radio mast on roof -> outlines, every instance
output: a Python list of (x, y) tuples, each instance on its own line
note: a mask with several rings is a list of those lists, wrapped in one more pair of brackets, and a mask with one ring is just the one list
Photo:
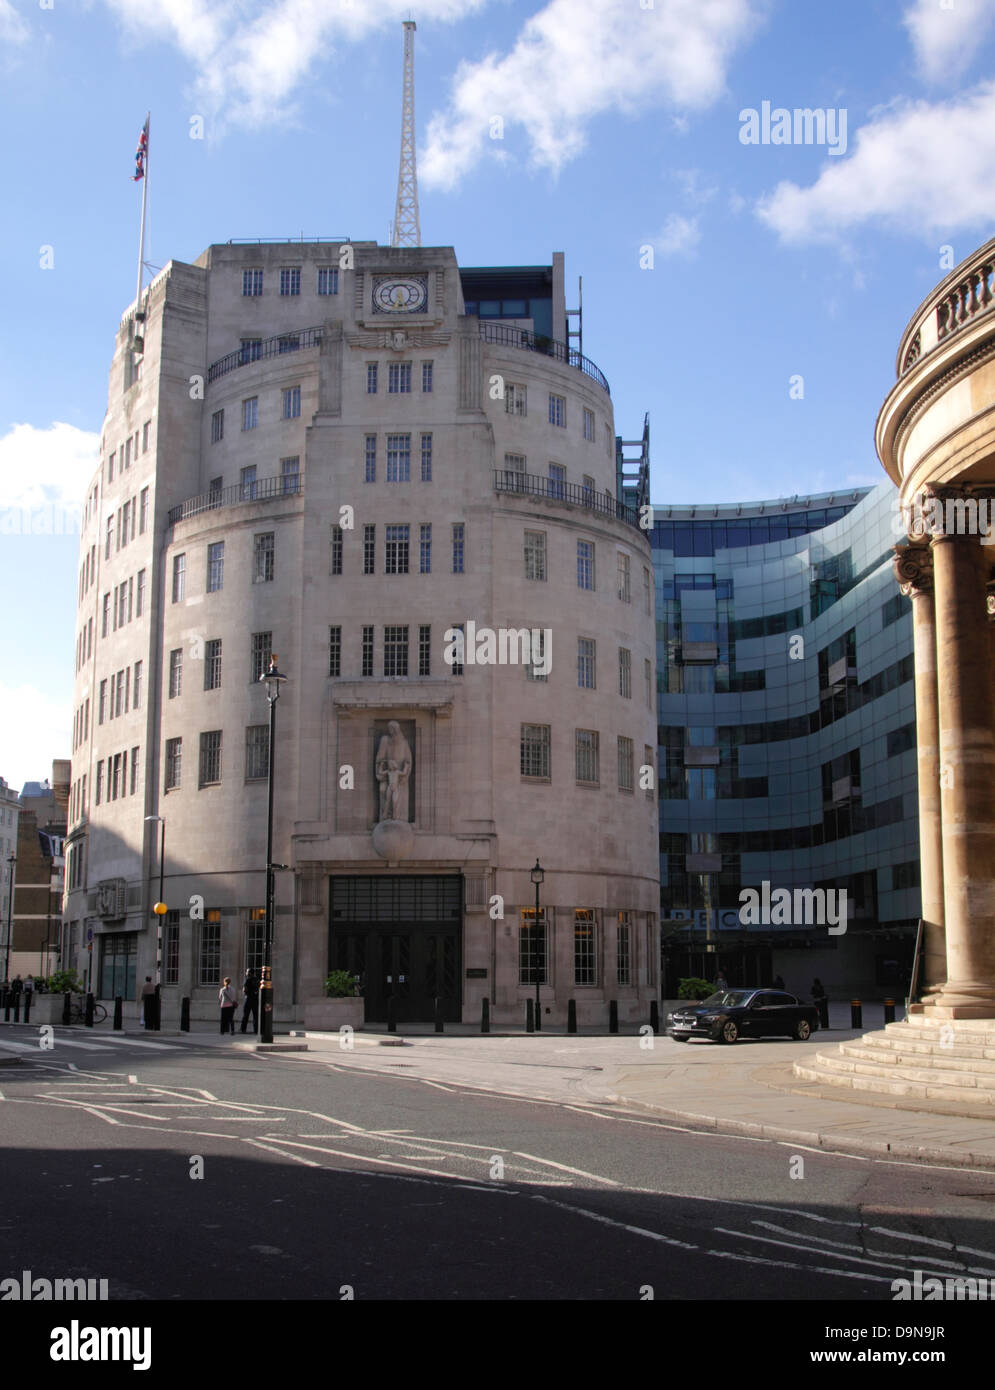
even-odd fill
[(415, 21), (403, 21), (404, 35), (404, 53), (401, 142), (398, 183), (392, 242), (392, 246), (420, 246), (420, 225), (418, 204), (414, 124), (414, 45)]

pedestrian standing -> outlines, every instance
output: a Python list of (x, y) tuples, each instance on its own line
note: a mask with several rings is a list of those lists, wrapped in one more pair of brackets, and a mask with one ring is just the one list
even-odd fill
[(244, 998), (243, 1016), (241, 1023), (241, 1031), (244, 1035), (247, 1031), (249, 1019), (251, 1013), (253, 1031), (258, 1031), (258, 1008), (259, 978), (255, 970), (251, 966), (246, 972), (242, 986)]
[(237, 994), (233, 987), (230, 977), (225, 977), (223, 985), (219, 991), (219, 1003), (221, 1012), (220, 1019), (220, 1031), (222, 1035), (229, 1033), (234, 1034), (234, 1017), (237, 1000)]
[(155, 989), (150, 976), (146, 976), (145, 981), (141, 989), (140, 998), (143, 1026), (147, 1030), (154, 1029)]
[(779, 973), (775, 978), (773, 984), (773, 989), (780, 991), (785, 991), (785, 984), (781, 975)]
[(826, 991), (819, 978), (817, 977), (813, 980), (810, 993), (812, 998), (815, 1003), (826, 997)]
[(33, 995), (35, 988), (35, 984), (34, 977), (29, 973), (25, 979), (23, 984), (23, 988), (25, 995)]
[(10, 990), (16, 1004), (19, 998), (23, 988), (23, 981), (18, 973), (11, 983)]
[(716, 978), (715, 985), (716, 991), (724, 991), (728, 989), (728, 982), (724, 974), (724, 971), (720, 970)]

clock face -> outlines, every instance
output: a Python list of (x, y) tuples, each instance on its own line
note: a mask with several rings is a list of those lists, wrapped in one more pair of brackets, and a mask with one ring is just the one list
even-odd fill
[(414, 313), (424, 311), (427, 303), (427, 279), (423, 277), (386, 277), (375, 280), (373, 290), (373, 312), (388, 313)]

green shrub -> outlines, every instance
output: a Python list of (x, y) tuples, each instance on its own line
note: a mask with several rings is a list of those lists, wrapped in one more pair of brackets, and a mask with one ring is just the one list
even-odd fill
[(79, 978), (75, 971), (56, 971), (48, 978), (47, 985), (48, 992), (55, 993), (63, 993), (67, 991), (82, 993), (84, 988), (83, 982)]
[(324, 984), (326, 996), (333, 998), (349, 998), (356, 997), (357, 992), (355, 979), (349, 972), (342, 970), (334, 970), (326, 978)]
[(716, 991), (713, 984), (703, 979), (695, 977), (689, 977), (679, 980), (678, 998), (683, 999), (700, 1001), (708, 997)]

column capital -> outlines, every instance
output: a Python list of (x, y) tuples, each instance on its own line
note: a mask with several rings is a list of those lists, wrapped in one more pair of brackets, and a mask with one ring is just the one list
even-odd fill
[(895, 577), (905, 597), (914, 597), (933, 593), (933, 558), (929, 543), (919, 542), (892, 546), (895, 556), (893, 563)]
[(976, 540), (980, 537), (990, 544), (995, 531), (995, 493), (991, 483), (965, 483), (929, 484), (914, 493), (901, 503), (903, 520), (908, 534), (913, 541), (937, 543), (963, 536)]

